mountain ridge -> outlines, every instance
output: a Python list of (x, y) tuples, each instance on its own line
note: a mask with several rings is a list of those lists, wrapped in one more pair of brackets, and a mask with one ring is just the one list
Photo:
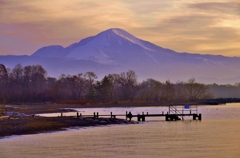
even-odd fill
[[(140, 79), (154, 78), (163, 81), (169, 79), (175, 81), (185, 81), (190, 78), (193, 77), (201, 79), (218, 78), (219, 80), (227, 78), (236, 78), (236, 82), (240, 75), (240, 57), (227, 57), (219, 55), (210, 55), (192, 54), (185, 52), (179, 53), (167, 48), (163, 48), (152, 43), (138, 38), (132, 35), (126, 31), (118, 28), (114, 28), (103, 31), (94, 36), (87, 37), (64, 48), (63, 46), (57, 45), (46, 46), (39, 49), (27, 58), (22, 59), (18, 61), (23, 64), (30, 63), (42, 64), (49, 72), (53, 72), (55, 68), (58, 73), (72, 74), (78, 71), (94, 71), (101, 76), (105, 75), (98, 72), (107, 73), (111, 73), (129, 70), (134, 70), (138, 74)], [(1, 60), (1, 56), (0, 62), (8, 63)], [(214, 79), (210, 82), (214, 83)]]

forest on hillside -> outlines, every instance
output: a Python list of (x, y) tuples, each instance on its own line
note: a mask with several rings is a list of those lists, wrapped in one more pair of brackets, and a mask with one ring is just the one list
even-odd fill
[(6, 68), (3, 64), (0, 64), (0, 103), (3, 104), (42, 103), (46, 102), (63, 103), (107, 103), (122, 101), (133, 101), (156, 102), (176, 102), (199, 101), (204, 101), (225, 94), (226, 90), (230, 93), (234, 93), (235, 97), (240, 94), (240, 84), (232, 85), (216, 85), (218, 84), (206, 85), (201, 83), (197, 83), (193, 77), (186, 82), (182, 82), (172, 83), (169, 79), (165, 82), (161, 82), (151, 78), (140, 82), (138, 81), (137, 74), (131, 70), (117, 74), (109, 74), (99, 81), (96, 74), (93, 72), (80, 73), (75, 75), (62, 75), (57, 78), (51, 77), (48, 76), (46, 70), (40, 65), (23, 66), (20, 64), (16, 65), (13, 69)]

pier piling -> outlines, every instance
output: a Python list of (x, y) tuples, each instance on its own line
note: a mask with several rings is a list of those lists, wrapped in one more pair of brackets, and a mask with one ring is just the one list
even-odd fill
[(137, 120), (140, 121), (142, 121), (140, 119), (140, 115), (138, 113), (137, 117)]
[(203, 115), (199, 114), (198, 119), (199, 120), (201, 121), (202, 120), (202, 116)]

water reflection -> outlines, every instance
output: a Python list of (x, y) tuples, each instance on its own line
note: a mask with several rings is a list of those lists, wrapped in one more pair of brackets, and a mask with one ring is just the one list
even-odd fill
[[(203, 115), (203, 121), (192, 121), (191, 119), (183, 121), (169, 122), (158, 120), (151, 121), (135, 125), (105, 126), (101, 127), (72, 129), (66, 132), (56, 132), (52, 133), (14, 137), (0, 140), (0, 157), (76, 157), (119, 157), (123, 158), (142, 157), (168, 157), (175, 158), (184, 157), (188, 158), (197, 157), (225, 157), (238, 158), (240, 155), (239, 146), (240, 134), (239, 136), (240, 129), (239, 125), (240, 121), (239, 115), (240, 111), (240, 104), (230, 104), (232, 105), (220, 106), (207, 106), (199, 108), (199, 112)], [(101, 113), (118, 112), (130, 111), (135, 112), (142, 111), (147, 109), (149, 113), (158, 111), (162, 112), (162, 108), (152, 107), (150, 108), (122, 108), (100, 109), (84, 109), (85, 113), (92, 113), (97, 111)]]

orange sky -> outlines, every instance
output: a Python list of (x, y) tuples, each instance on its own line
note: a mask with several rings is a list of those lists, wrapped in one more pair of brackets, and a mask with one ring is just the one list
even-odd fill
[(148, 1), (144, 0), (73, 0), (69, 1), (63, 0), (0, 0), (0, 55), (30, 55), (42, 46), (57, 44), (67, 46), (83, 38), (94, 35), (109, 28), (121, 28), (125, 30), (139, 38), (149, 41), (163, 47), (171, 49), (180, 52), (184, 52), (206, 54), (220, 54), (226, 56), (240, 56), (240, 0), (152, 0)]

